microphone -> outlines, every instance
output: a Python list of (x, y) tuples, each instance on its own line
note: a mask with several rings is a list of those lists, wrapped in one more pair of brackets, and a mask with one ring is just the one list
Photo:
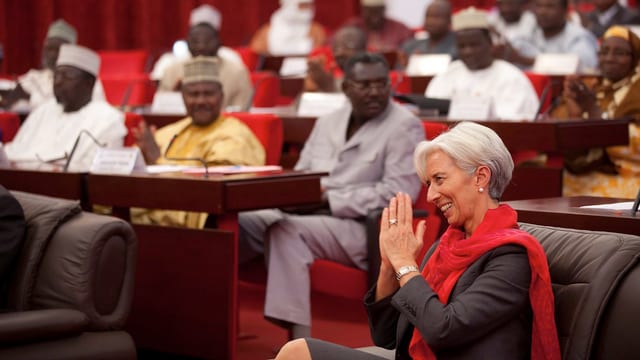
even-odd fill
[(631, 216), (636, 216), (636, 212), (637, 212), (640, 206), (640, 189), (639, 189), (635, 200), (633, 205), (631, 209)]
[(199, 157), (172, 157), (168, 156), (169, 149), (171, 148), (174, 142), (179, 135), (179, 133), (176, 133), (171, 139), (164, 152), (163, 157), (168, 160), (175, 161), (197, 161), (201, 163), (205, 171), (204, 178), (208, 178), (209, 176), (208, 166), (206, 161), (203, 158)]
[(102, 143), (97, 140), (88, 130), (84, 129), (81, 129), (76, 138), (73, 146), (71, 150), (63, 168), (63, 172), (67, 172), (73, 157), (77, 149), (80, 139), (84, 133), (85, 134), (94, 142), (94, 143), (100, 147), (106, 147), (107, 145), (106, 143)]

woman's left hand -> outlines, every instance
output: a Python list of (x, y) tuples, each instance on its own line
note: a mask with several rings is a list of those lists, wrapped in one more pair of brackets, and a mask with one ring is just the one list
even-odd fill
[(413, 218), (412, 201), (409, 195), (404, 193), (398, 193), (395, 197), (390, 200), (389, 207), (383, 210), (381, 221), (380, 242), (381, 253), (383, 260), (387, 260), (396, 271), (402, 266), (415, 264), (416, 258), (423, 246), (423, 237), (425, 230), (425, 221), (420, 221), (416, 230), (416, 235), (413, 231)]

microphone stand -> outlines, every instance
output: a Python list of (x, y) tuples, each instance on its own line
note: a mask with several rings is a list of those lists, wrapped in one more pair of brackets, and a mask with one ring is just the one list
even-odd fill
[(107, 144), (99, 142), (90, 132), (85, 129), (82, 129), (79, 133), (76, 138), (73, 146), (70, 152), (66, 162), (63, 168), (63, 172), (68, 172), (69, 167), (73, 157), (77, 149), (80, 139), (81, 138), (83, 134), (85, 134), (90, 137), (90, 138), (94, 143), (100, 147), (106, 147)]
[(205, 171), (204, 178), (209, 178), (208, 164), (203, 158), (199, 157), (198, 158), (194, 157), (169, 157), (168, 154), (169, 150), (172, 146), (175, 140), (178, 136), (180, 134), (175, 134), (170, 141), (163, 155), (164, 158), (171, 161), (197, 161), (201, 163)]

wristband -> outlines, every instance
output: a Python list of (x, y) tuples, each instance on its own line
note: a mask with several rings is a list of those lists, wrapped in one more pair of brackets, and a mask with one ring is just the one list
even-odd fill
[(418, 266), (410, 265), (408, 266), (403, 266), (399, 268), (395, 275), (396, 275), (396, 279), (399, 281), (404, 275), (414, 272), (419, 272)]

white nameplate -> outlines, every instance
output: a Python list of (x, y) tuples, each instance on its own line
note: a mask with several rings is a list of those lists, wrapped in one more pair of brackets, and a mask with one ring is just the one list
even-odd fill
[(410, 56), (406, 71), (407, 75), (412, 76), (433, 76), (445, 72), (452, 60), (450, 54), (415, 54)]
[(144, 160), (139, 148), (135, 147), (127, 147), (125, 148), (99, 148), (94, 158), (89, 171), (91, 173), (108, 174), (115, 174), (128, 175), (135, 171), (136, 172), (145, 172), (146, 168)]
[(0, 167), (1, 167), (5, 168), (10, 166), (10, 163), (7, 155), (5, 151), (4, 147), (2, 143), (0, 143)]
[(316, 117), (328, 114), (344, 106), (348, 101), (346, 97), (343, 93), (328, 93), (306, 92), (301, 95), (298, 108), (298, 116), (303, 116)]
[(186, 115), (186, 109), (181, 92), (173, 91), (161, 91), (155, 93), (154, 97), (152, 102), (150, 112), (156, 114), (163, 114)]
[(562, 75), (575, 74), (578, 72), (579, 64), (579, 59), (577, 55), (573, 54), (540, 54), (536, 56), (532, 71), (538, 73), (548, 75)]
[(455, 94), (451, 99), (450, 108), (448, 114), (448, 119), (463, 120), (487, 120), (491, 118), (492, 114), (492, 106), (490, 98), (483, 96), (467, 94)]
[(307, 58), (305, 57), (285, 57), (282, 62), (279, 72), (280, 76), (287, 77), (303, 77), (306, 75), (308, 67)]

